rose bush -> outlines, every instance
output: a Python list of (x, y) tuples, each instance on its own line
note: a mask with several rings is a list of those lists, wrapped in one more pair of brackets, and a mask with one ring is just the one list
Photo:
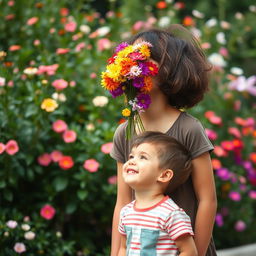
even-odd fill
[(224, 248), (249, 243), (255, 241), (256, 175), (255, 70), (251, 67), (256, 54), (255, 30), (254, 21), (256, 9), (255, 5), (247, 5), (238, 12), (228, 12), (229, 5), (219, 7), (219, 14), (228, 13), (226, 21), (221, 14), (217, 19), (215, 9), (211, 12), (198, 2), (198, 9), (186, 8), (185, 3), (170, 0), (162, 1), (149, 1), (146, 6), (140, 2), (131, 0), (117, 4), (111, 0), (111, 9), (102, 15), (94, 10), (90, 4), (84, 1), (76, 1), (71, 5), (67, 0), (34, 2), (28, 1), (11, 1), (0, 1), (1, 12), (0, 19), (0, 173), (1, 210), (0, 217), (0, 250), (7, 255), (33, 255), (37, 254), (54, 255), (108, 255), (111, 229), (111, 221), (116, 192), (116, 173), (115, 162), (108, 156), (112, 146), (112, 136), (117, 126), (121, 121), (122, 98), (113, 99), (100, 85), (100, 73), (105, 69), (107, 58), (111, 56), (113, 47), (134, 33), (152, 26), (165, 27), (172, 23), (183, 23), (199, 40), (213, 66), (211, 74), (211, 90), (203, 102), (190, 111), (205, 124), (207, 134), (215, 146), (212, 157), (218, 197), (218, 209), (214, 234), (215, 241), (218, 248)]

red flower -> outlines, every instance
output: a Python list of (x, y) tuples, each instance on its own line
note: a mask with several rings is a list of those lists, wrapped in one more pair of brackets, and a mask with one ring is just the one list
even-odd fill
[(159, 9), (164, 9), (168, 6), (167, 5), (165, 1), (159, 1), (158, 3), (157, 1), (156, 7)]
[(74, 164), (73, 160), (71, 156), (64, 156), (60, 159), (59, 164), (59, 165), (62, 169), (67, 170), (73, 167), (74, 165)]
[(252, 152), (252, 154), (251, 152), (249, 156), (251, 161), (256, 164), (256, 152)]
[(50, 205), (46, 204), (45, 206), (41, 208), (40, 213), (41, 216), (45, 219), (49, 220), (53, 218), (56, 212), (54, 208)]
[(183, 25), (186, 26), (194, 26), (195, 24), (195, 23), (192, 17), (188, 16), (186, 16), (183, 20)]
[(232, 141), (223, 141), (222, 140), (221, 145), (224, 150), (231, 151), (234, 149), (234, 145)]

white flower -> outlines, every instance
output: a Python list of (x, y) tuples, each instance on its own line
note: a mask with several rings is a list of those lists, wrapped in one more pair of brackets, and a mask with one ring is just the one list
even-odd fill
[(242, 91), (246, 91), (251, 94), (251, 95), (256, 96), (256, 76), (252, 76), (246, 79), (246, 77), (244, 76), (239, 76), (236, 80), (232, 81), (229, 85), (229, 88), (232, 90)]
[(217, 53), (215, 53), (211, 54), (208, 58), (208, 59), (213, 65), (221, 67), (225, 67), (226, 65), (226, 63), (224, 59), (221, 55)]
[(28, 240), (33, 240), (35, 237), (36, 236), (34, 232), (30, 231), (29, 231), (24, 234), (24, 238)]
[(204, 18), (205, 15), (201, 12), (200, 12), (197, 10), (193, 10), (192, 13), (194, 17), (202, 19), (200, 18)]
[(9, 232), (7, 231), (5, 231), (3, 235), (6, 237), (10, 236), (9, 235)]
[(170, 17), (166, 16), (164, 16), (160, 18), (158, 22), (158, 25), (161, 27), (168, 27), (166, 26), (170, 25), (171, 21)]
[(4, 77), (0, 77), (0, 86), (4, 86), (5, 85), (6, 79)]
[(221, 21), (220, 24), (223, 29), (230, 29), (231, 26), (229, 22), (225, 21)]
[(62, 237), (62, 233), (59, 231), (57, 231), (56, 234), (57, 237), (60, 238)]
[(231, 71), (232, 74), (237, 75), (239, 76), (243, 74), (243, 70), (241, 68), (237, 67), (232, 67), (230, 71)]
[(21, 226), (22, 230), (26, 231), (30, 230), (30, 226), (27, 224), (22, 224)]
[(55, 91), (52, 95), (52, 98), (56, 100), (58, 100), (59, 96), (60, 95), (56, 92)]
[(9, 228), (13, 229), (17, 227), (18, 223), (17, 222), (13, 220), (9, 220), (6, 224)]
[(250, 5), (249, 8), (250, 11), (252, 12), (256, 12), (256, 6), (254, 5)]
[(90, 123), (86, 125), (86, 130), (89, 131), (93, 131), (95, 128), (94, 124)]
[(14, 251), (18, 253), (22, 253), (26, 251), (26, 247), (25, 247), (24, 243), (15, 243), (14, 250)]
[(129, 72), (129, 76), (134, 77), (136, 77), (140, 75), (142, 71), (140, 67), (138, 66), (132, 66)]
[(59, 101), (64, 102), (66, 101), (66, 97), (65, 94), (61, 93), (60, 93), (58, 97)]
[(31, 76), (36, 74), (38, 70), (36, 67), (30, 67), (26, 68), (23, 72), (27, 75)]
[(106, 26), (102, 26), (104, 27), (101, 27), (96, 30), (99, 36), (103, 36), (107, 35), (110, 31), (110, 27)]
[(244, 15), (242, 13), (238, 12), (235, 14), (235, 18), (238, 20), (242, 20), (244, 17)]
[(213, 27), (217, 25), (217, 19), (216, 18), (212, 18), (206, 22), (205, 25), (208, 27)]
[(82, 33), (86, 34), (90, 33), (91, 29), (90, 28), (88, 25), (81, 25), (79, 28)]
[(226, 44), (225, 34), (223, 32), (219, 32), (218, 34), (217, 32), (216, 38), (217, 42), (221, 44)]
[(193, 35), (197, 38), (200, 38), (202, 34), (200, 30), (194, 27), (192, 28), (190, 29), (192, 30), (190, 30)]
[(108, 102), (108, 98), (104, 96), (96, 96), (92, 101), (94, 105), (95, 106), (100, 107), (104, 107)]

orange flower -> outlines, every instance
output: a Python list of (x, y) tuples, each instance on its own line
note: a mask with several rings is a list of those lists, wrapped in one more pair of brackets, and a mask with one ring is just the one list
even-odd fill
[(103, 87), (104, 88), (110, 91), (112, 91), (118, 88), (119, 84), (120, 84), (119, 82), (115, 82), (113, 79), (109, 78), (105, 72), (103, 72), (102, 77), (102, 83), (101, 83)]
[(67, 170), (73, 167), (74, 163), (72, 157), (70, 156), (64, 156), (60, 159), (59, 164), (59, 165), (62, 169)]
[(165, 1), (159, 1), (158, 3), (157, 1), (156, 7), (159, 9), (164, 9), (168, 6), (167, 5)]
[(152, 78), (150, 77), (144, 77), (144, 84), (145, 84), (141, 90), (142, 92), (147, 93), (151, 91), (153, 85), (152, 80)]
[(212, 161), (212, 165), (214, 170), (216, 170), (222, 167), (222, 166), (221, 162), (217, 159), (213, 158)]
[(252, 152), (252, 154), (251, 152), (249, 156), (251, 161), (256, 164), (256, 152)]
[(130, 59), (128, 58), (123, 58), (121, 62), (120, 61), (121, 68), (122, 66), (121, 71), (121, 75), (125, 75), (130, 72), (131, 67), (136, 65), (136, 63)]
[(12, 51), (16, 51), (21, 49), (21, 46), (19, 45), (13, 45), (9, 47), (9, 50)]
[(195, 23), (192, 17), (188, 16), (186, 16), (183, 20), (183, 25), (186, 26), (194, 26), (195, 24)]

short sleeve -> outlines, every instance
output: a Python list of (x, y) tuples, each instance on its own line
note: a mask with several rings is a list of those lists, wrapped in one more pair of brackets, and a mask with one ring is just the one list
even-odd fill
[(165, 227), (167, 232), (170, 236), (171, 239), (175, 241), (176, 239), (185, 234), (188, 234), (192, 236), (194, 235), (192, 228), (190, 219), (188, 215), (181, 209), (171, 212), (170, 214), (166, 221), (166, 225)]
[(188, 131), (186, 139), (188, 147), (189, 152), (190, 151), (192, 159), (196, 158), (197, 157), (206, 152), (211, 152), (214, 148), (212, 144), (207, 136), (205, 132), (205, 130), (201, 123), (196, 119), (192, 122), (189, 130)]
[(114, 134), (113, 139), (113, 145), (112, 149), (110, 153), (110, 156), (118, 162), (124, 163), (125, 161), (125, 131), (126, 123), (122, 123), (122, 124), (118, 126)]
[(123, 224), (123, 220), (125, 212), (125, 208), (122, 208), (122, 209), (120, 213), (120, 217), (119, 221), (118, 230), (122, 235), (126, 235), (125, 229)]

